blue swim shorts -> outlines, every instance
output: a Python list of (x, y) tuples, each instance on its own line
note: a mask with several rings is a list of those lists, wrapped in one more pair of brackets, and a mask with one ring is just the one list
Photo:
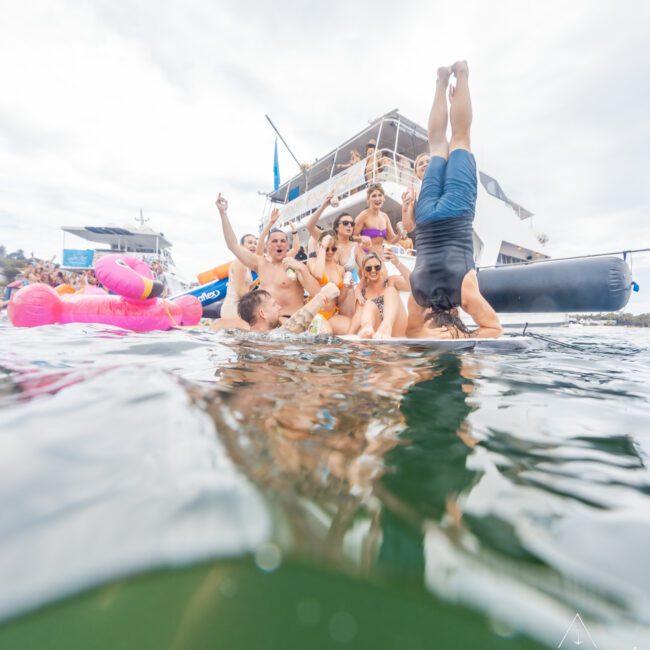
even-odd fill
[(415, 217), (416, 225), (436, 220), (441, 220), (459, 216), (474, 216), (477, 196), (477, 170), (474, 156), (468, 150), (456, 149), (450, 153), (448, 161), (439, 156), (432, 157), (426, 170), (419, 196), (415, 209)]

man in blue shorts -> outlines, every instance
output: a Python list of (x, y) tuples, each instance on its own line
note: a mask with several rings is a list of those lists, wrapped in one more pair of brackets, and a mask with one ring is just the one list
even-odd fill
[[(470, 150), (470, 131), (472, 119), (472, 109), (468, 83), (468, 67), (464, 60), (438, 70), (435, 95), (428, 123), (428, 135), (431, 158), (424, 177), (415, 210), (417, 256), (415, 266), (410, 278), (412, 295), (409, 301), (409, 317), (407, 335), (420, 338), (497, 337), (503, 332), (497, 315), (480, 293), (474, 264), (472, 230), (477, 194), (477, 177), (476, 162)], [(478, 328), (469, 332), (457, 313), (459, 306), (476, 321)], [(451, 141), (446, 136), (448, 119), (451, 125)], [(450, 109), (448, 117), (447, 94), (449, 98)], [(455, 85), (449, 85), (453, 74)]]

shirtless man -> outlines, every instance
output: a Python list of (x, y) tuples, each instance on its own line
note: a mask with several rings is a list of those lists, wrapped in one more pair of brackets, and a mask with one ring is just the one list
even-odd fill
[[(290, 317), (304, 305), (304, 295), (305, 289), (310, 296), (316, 295), (320, 289), (320, 285), (308, 270), (304, 264), (287, 255), (289, 247), (287, 235), (280, 230), (271, 231), (268, 241), (268, 258), (249, 251), (239, 243), (230, 223), (227, 213), (228, 201), (219, 194), (216, 204), (221, 217), (224, 237), (229, 250), (246, 266), (258, 274), (260, 288), (269, 292), (278, 303), (282, 316)], [(289, 269), (295, 273), (288, 273)]]
[[(502, 335), (502, 330), (497, 314), (481, 294), (474, 265), (472, 231), (477, 195), (477, 173), (475, 160), (470, 150), (470, 130), (472, 119), (472, 110), (468, 82), (468, 69), (466, 61), (459, 61), (452, 66), (438, 69), (435, 96), (428, 123), (428, 135), (431, 158), (426, 170), (415, 209), (416, 241), (417, 256), (415, 266), (410, 278), (412, 295), (409, 299), (408, 336), (420, 338), (455, 338), (480, 337), (493, 338)], [(478, 328), (469, 332), (458, 315), (459, 306), (473, 318)], [(449, 87), (451, 141), (446, 138), (448, 115), (446, 94)], [(456, 85), (448, 86), (452, 73), (456, 79)]]
[(379, 181), (374, 177), (389, 167), (391, 163), (390, 159), (385, 156), (381, 153), (376, 151), (376, 141), (372, 138), (366, 146), (366, 156), (365, 175), (366, 181), (370, 184)]

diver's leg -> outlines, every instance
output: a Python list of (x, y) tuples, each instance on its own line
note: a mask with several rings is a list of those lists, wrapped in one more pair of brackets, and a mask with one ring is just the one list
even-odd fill
[(449, 152), (449, 146), (446, 135), (448, 120), (447, 95), (447, 89), (452, 69), (449, 67), (438, 68), (435, 92), (433, 104), (430, 112), (428, 124), (428, 137), (431, 156), (439, 156), (447, 160)]
[(459, 61), (454, 64), (451, 69), (456, 78), (456, 83), (455, 88), (450, 88), (449, 97), (451, 106), (450, 111), (451, 139), (449, 147), (449, 152), (459, 149), (470, 151), (470, 132), (472, 120), (472, 108), (468, 82), (468, 67), (466, 61)]

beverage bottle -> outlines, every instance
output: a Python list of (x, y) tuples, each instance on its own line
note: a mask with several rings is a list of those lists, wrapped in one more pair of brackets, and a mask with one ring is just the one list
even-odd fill
[(339, 200), (338, 196), (334, 195), (331, 200), (330, 202), (330, 206), (334, 208), (337, 208), (339, 205)]

